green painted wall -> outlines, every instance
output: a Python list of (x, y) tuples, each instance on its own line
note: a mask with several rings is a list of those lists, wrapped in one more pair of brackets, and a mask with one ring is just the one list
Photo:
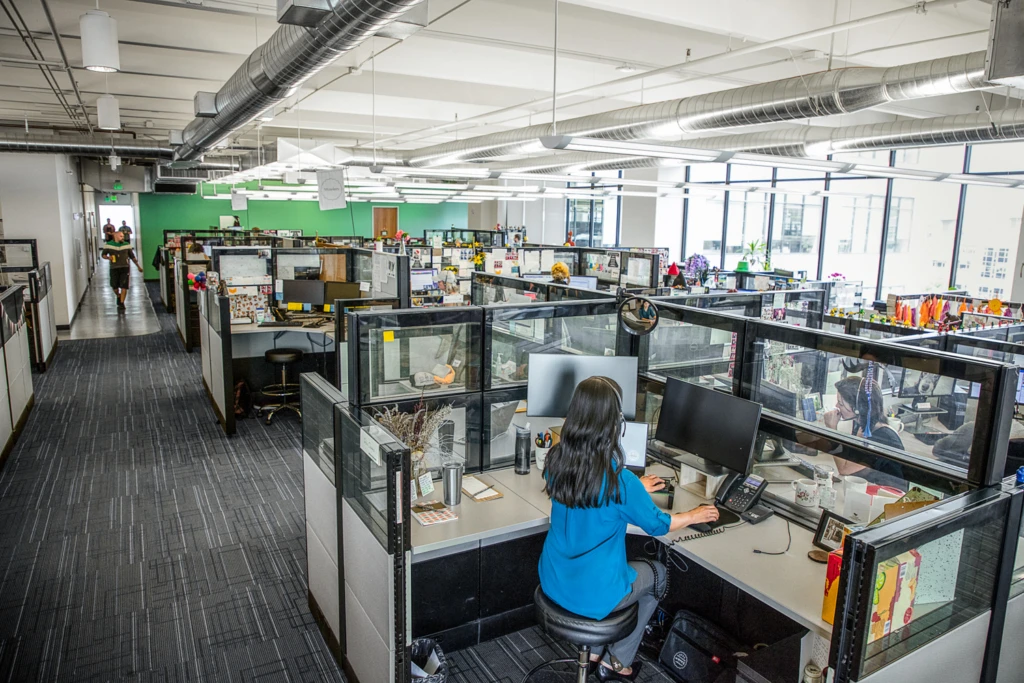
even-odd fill
[[(321, 211), (316, 201), (268, 201), (249, 200), (248, 211), (231, 211), (230, 200), (207, 200), (198, 195), (168, 195), (140, 194), (139, 198), (140, 228), (144, 253), (140, 255), (145, 267), (145, 279), (159, 279), (159, 274), (151, 264), (156, 248), (162, 244), (164, 230), (207, 229), (218, 224), (221, 215), (238, 215), (243, 226), (265, 229), (302, 229), (304, 235), (354, 235), (368, 236), (372, 235), (372, 206), (388, 206), (363, 202), (349, 204), (352, 209)], [(444, 203), (440, 204), (398, 204), (399, 227), (413, 236), (422, 236), (425, 229), (468, 228), (468, 204)], [(217, 186), (217, 192), (226, 193), (230, 191), (227, 186)], [(214, 194), (213, 186), (205, 186), (204, 194)]]

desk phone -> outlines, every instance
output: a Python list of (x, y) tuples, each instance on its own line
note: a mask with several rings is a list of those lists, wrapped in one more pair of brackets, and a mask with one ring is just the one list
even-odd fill
[(758, 503), (763, 492), (768, 484), (766, 479), (754, 474), (745, 476), (737, 474), (723, 482), (716, 497), (716, 506), (740, 515), (748, 511)]

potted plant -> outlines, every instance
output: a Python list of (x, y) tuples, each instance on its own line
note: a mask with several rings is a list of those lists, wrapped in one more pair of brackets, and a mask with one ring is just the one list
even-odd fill
[(740, 272), (754, 270), (762, 263), (762, 259), (766, 258), (767, 250), (767, 246), (759, 240), (755, 240), (745, 245), (742, 260), (738, 262), (736, 270)]
[[(427, 454), (431, 442), (444, 422), (448, 419), (452, 411), (451, 405), (444, 405), (435, 409), (428, 409), (422, 398), (409, 413), (403, 412), (396, 406), (387, 407), (376, 415), (377, 421), (400, 441), (409, 447), (411, 455), (412, 475), (415, 480), (430, 469)], [(440, 459), (449, 458), (451, 454), (440, 453)]]

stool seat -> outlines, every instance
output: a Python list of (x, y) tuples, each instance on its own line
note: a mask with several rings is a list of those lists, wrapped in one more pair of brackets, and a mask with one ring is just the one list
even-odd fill
[(303, 357), (303, 351), (299, 349), (289, 348), (276, 348), (265, 351), (265, 359), (268, 363), (277, 364), (288, 364), (301, 361)]
[(638, 605), (634, 604), (612, 613), (602, 620), (595, 620), (575, 614), (564, 609), (548, 598), (538, 585), (534, 596), (536, 620), (539, 626), (550, 635), (576, 645), (598, 647), (605, 646), (623, 639), (636, 628), (638, 617)]

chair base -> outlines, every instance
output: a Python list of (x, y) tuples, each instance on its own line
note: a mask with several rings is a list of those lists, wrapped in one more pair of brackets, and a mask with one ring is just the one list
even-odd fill
[(587, 681), (590, 661), (589, 661), (591, 650), (590, 646), (580, 646), (577, 659), (568, 658), (546, 661), (536, 666), (526, 674), (521, 683), (527, 683), (534, 674), (543, 668), (551, 665), (563, 663), (575, 663), (577, 666), (575, 679), (577, 683), (586, 683)]
[(280, 411), (285, 410), (290, 410), (296, 413), (301, 423), (302, 417), (300, 404), (288, 402), (283, 403), (269, 404), (257, 408), (257, 415), (262, 416), (265, 410), (268, 413), (266, 419), (266, 424), (269, 425), (274, 415)]

